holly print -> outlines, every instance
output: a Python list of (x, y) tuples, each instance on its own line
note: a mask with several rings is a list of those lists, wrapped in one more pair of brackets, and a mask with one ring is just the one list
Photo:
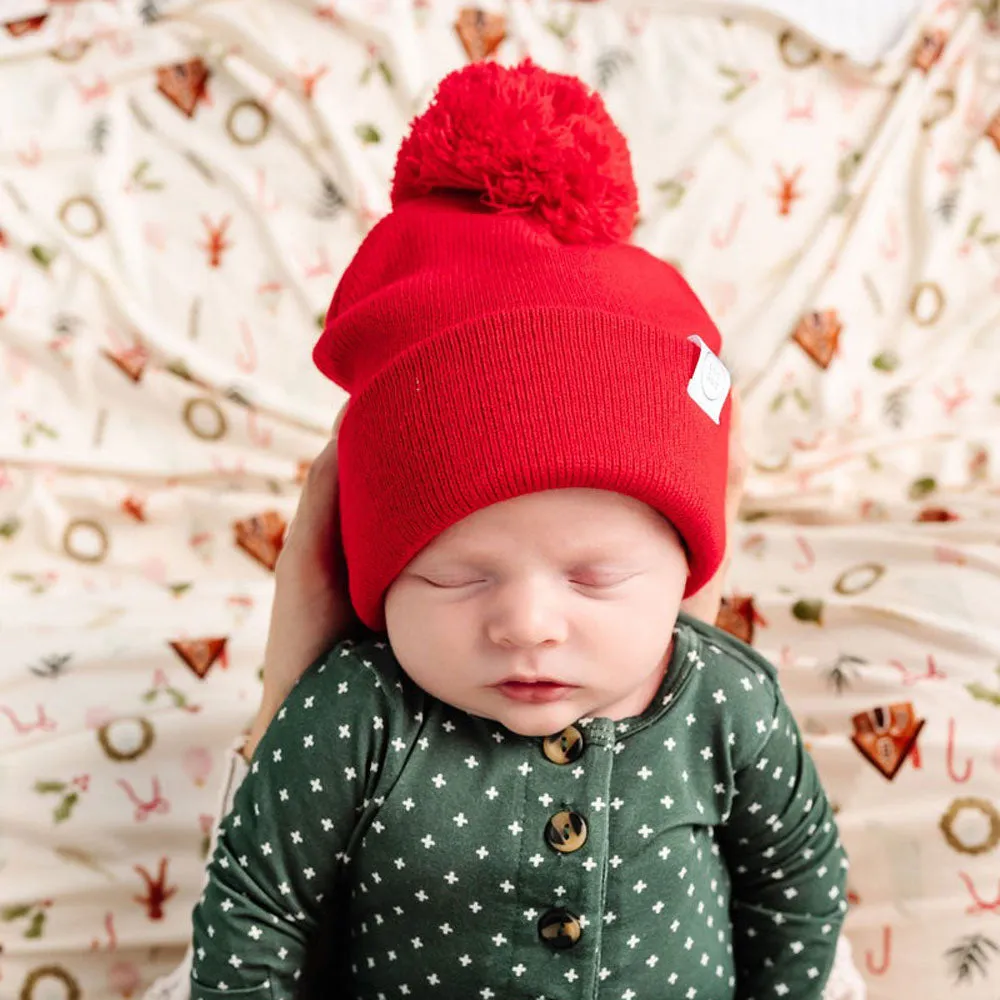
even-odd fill
[(79, 802), (81, 793), (86, 792), (89, 787), (89, 775), (76, 776), (71, 781), (47, 780), (37, 780), (34, 787), (36, 792), (40, 794), (55, 794), (58, 798), (58, 802), (53, 811), (53, 822), (58, 824), (64, 822), (70, 818), (75, 807)]

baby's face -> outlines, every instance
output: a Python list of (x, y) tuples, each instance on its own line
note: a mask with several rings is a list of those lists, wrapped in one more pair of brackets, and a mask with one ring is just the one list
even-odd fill
[(678, 535), (659, 513), (638, 500), (608, 491), (576, 488), (531, 493), (479, 510), (442, 533), (413, 559), (387, 592), (385, 611), (388, 635), (396, 657), (412, 680), (436, 698), (528, 737), (554, 734), (581, 717), (605, 716), (616, 720), (641, 714), (655, 694), (668, 661), (672, 635), (687, 579), (687, 561)]

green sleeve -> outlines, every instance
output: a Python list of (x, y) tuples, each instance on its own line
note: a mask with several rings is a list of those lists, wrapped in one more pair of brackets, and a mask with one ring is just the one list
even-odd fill
[(731, 914), (737, 975), (737, 1000), (820, 1000), (833, 963), (838, 938), (846, 907), (846, 859), (832, 811), (798, 728), (774, 678), (773, 668), (756, 666), (755, 689), (738, 728), (734, 798), (730, 815), (718, 832), (732, 878)]
[(232, 810), (220, 825), (216, 849), (209, 862), (207, 887), (193, 914), (193, 962), (190, 1000), (215, 1000), (242, 996), (256, 1000), (293, 1000), (305, 958), (306, 943), (332, 899), (341, 862), (349, 850), (361, 813), (370, 801), (385, 753), (389, 706), (386, 685), (378, 671), (349, 643), (341, 643), (302, 676), (261, 740), (245, 780), (236, 793)]

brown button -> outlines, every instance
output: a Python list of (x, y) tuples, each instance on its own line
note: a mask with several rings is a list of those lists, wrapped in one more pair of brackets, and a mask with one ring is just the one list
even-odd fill
[(538, 923), (538, 932), (541, 939), (553, 949), (560, 950), (568, 949), (578, 942), (582, 934), (582, 929), (577, 917), (567, 909), (561, 908), (555, 908), (546, 912), (540, 919)]
[(555, 764), (563, 765), (575, 762), (582, 754), (584, 747), (584, 741), (582, 733), (574, 726), (569, 726), (560, 733), (546, 738), (543, 742), (543, 751), (546, 757)]
[(578, 813), (571, 811), (563, 811), (554, 815), (546, 826), (545, 837), (549, 845), (561, 853), (571, 853), (581, 848), (587, 840), (587, 826), (585, 820)]

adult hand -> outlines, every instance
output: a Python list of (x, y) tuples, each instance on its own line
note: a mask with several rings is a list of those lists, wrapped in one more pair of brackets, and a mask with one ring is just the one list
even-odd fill
[[(347, 576), (340, 531), (338, 504), (337, 436), (347, 405), (339, 413), (331, 440), (312, 464), (275, 569), (276, 585), (263, 667), (263, 692), (260, 706), (241, 753), (249, 760), (276, 712), (301, 675), (316, 658), (339, 641), (356, 635), (361, 627), (351, 605), (347, 589)], [(681, 605), (688, 614), (714, 625), (716, 621), (729, 566), (731, 541), (744, 488), (747, 460), (743, 442), (739, 398), (733, 390), (726, 503), (727, 547), (723, 562), (710, 582)]]
[(331, 440), (311, 464), (297, 507), (275, 567), (275, 589), (263, 668), (263, 690), (261, 704), (241, 753), (249, 759), (275, 713), (306, 668), (325, 651), (342, 639), (354, 636), (360, 625), (349, 600), (338, 508), (337, 436), (346, 408), (346, 403), (337, 417)]
[(722, 563), (713, 578), (700, 590), (682, 603), (682, 609), (692, 616), (711, 624), (716, 624), (731, 561), (733, 539), (741, 502), (744, 494), (745, 482), (749, 463), (743, 437), (742, 416), (740, 398), (734, 386), (732, 390), (728, 469), (725, 505), (726, 527), (726, 549)]

